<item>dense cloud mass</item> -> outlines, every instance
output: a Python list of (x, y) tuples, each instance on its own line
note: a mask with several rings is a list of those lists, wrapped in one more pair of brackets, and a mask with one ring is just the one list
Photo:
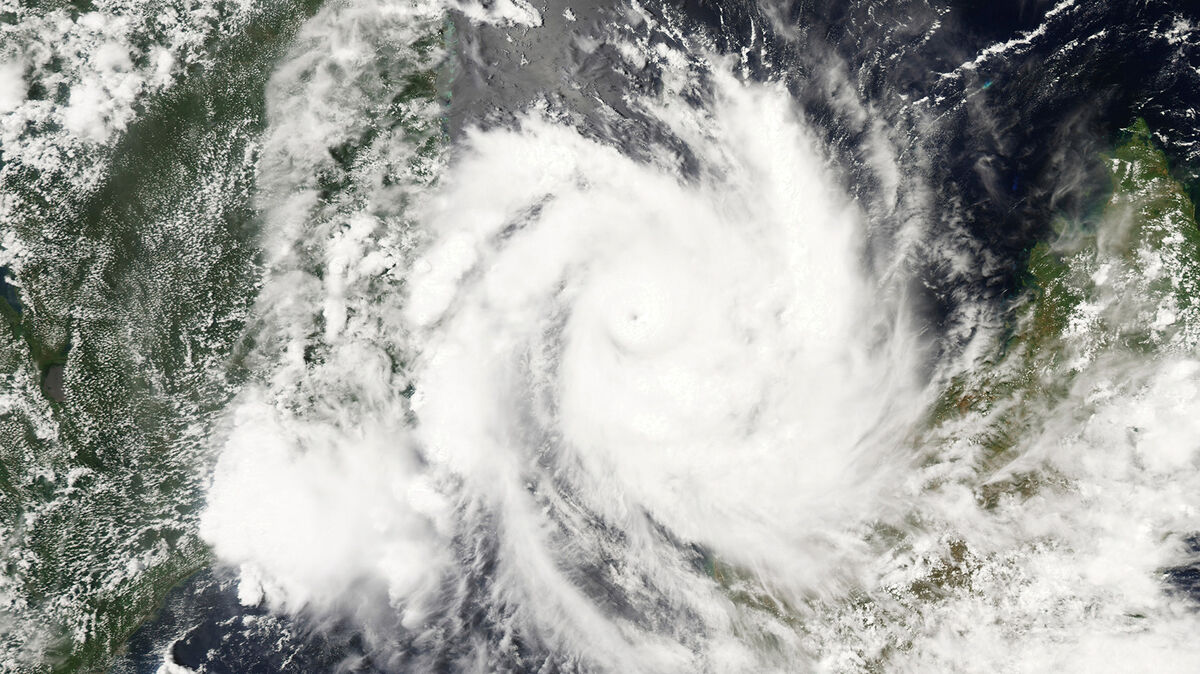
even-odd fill
[[(632, 638), (636, 667), (687, 666), (693, 655), (639, 633), (638, 620), (669, 622), (670, 614), (647, 600), (668, 601), (725, 631), (730, 619), (710, 580), (685, 568), (696, 545), (730, 563), (767, 572), (788, 593), (822, 591), (848, 572), (839, 529), (885, 503), (887, 474), (903, 464), (893, 440), (909, 431), (921, 400), (914, 362), (919, 352), (898, 292), (864, 270), (865, 217), (826, 175), (826, 160), (780, 86), (745, 85), (718, 73), (710, 111), (653, 99), (642, 104), (694, 148), (702, 173), (688, 181), (665, 150), (650, 164), (636, 162), (541, 112), (531, 112), (514, 127), (471, 132), (442, 182), (411, 208), (426, 240), (401, 271), (405, 289), (394, 297), (372, 299), (364, 320), (396, 321), (387, 348), (414, 355), (403, 371), (414, 394), (404, 398), (387, 362), (377, 344), (367, 344), (346, 318), (346, 279), (369, 277), (377, 261), (329, 247), (329, 275), (308, 306), (322, 310), (330, 380), (309, 383), (323, 391), (353, 385), (354, 398), (334, 402), (329, 422), (281, 421), (257, 394), (238, 408), (201, 527), (219, 555), (243, 567), (243, 589), (258, 582), (283, 605), (331, 604), (363, 578), (381, 581), (406, 622), (417, 626), (462, 562), (451, 550), (459, 526), (497, 528), (494, 592), (519, 598), (519, 624), (599, 657)], [(628, 594), (632, 615), (613, 621), (577, 583), (575, 566), (596, 564), (597, 524), (611, 537), (612, 571), (592, 571), (602, 592)], [(296, 283), (288, 274), (278, 302), (294, 303)], [(353, 215), (342, 236), (370, 230)], [(275, 328), (292, 335), (307, 334), (286, 321)]]
[(122, 5), (20, 11), (0, 29), (20, 38), (0, 45), (0, 315), (4, 320), (0, 474), (0, 671), (228, 672), (648, 672), (1195, 671), (1200, 665), (1200, 470), (1200, 237), (1193, 210), (1199, 33), (1192, 19), (1167, 6), (1018, 3), (1009, 9), (934, 2), (597, 4), (352, 0), (263, 6), (250, 2), (138, 13)]

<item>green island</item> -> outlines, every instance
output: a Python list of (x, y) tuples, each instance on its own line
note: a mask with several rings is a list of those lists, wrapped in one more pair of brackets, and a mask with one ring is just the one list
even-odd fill
[[(1039, 433), (1068, 395), (1075, 380), (1096, 359), (1131, 357), (1153, 358), (1200, 347), (1200, 234), (1186, 186), (1172, 176), (1166, 155), (1155, 145), (1148, 124), (1140, 119), (1122, 131), (1120, 143), (1104, 158), (1112, 186), (1093, 217), (1084, 222), (1056, 221), (1053, 239), (1038, 243), (1029, 252), (1023, 276), (1023, 291), (1013, 305), (1010, 324), (998, 335), (988, 355), (970, 370), (951, 377), (934, 403), (911, 445), (924, 465), (964, 461), (978, 508), (992, 510), (1004, 503), (1021, 503), (1045, 489), (1066, 488), (1065, 480), (1049, 466), (1003, 474), (1003, 470)], [(853, 589), (839, 601), (815, 597), (791, 606), (759, 581), (753, 572), (726, 564), (711, 555), (705, 556), (702, 568), (744, 617), (760, 614), (807, 637), (805, 643), (820, 654), (822, 637), (808, 632), (806, 616), (835, 614), (843, 625), (845, 638), (882, 628), (888, 636), (883, 647), (865, 645), (853, 658), (867, 672), (886, 672), (891, 655), (909, 648), (923, 609), (956, 594), (972, 592), (973, 576), (985, 561), (960, 539), (940, 536), (933, 552), (919, 555), (917, 579), (898, 586)], [(872, 522), (865, 538), (882, 559), (912, 551), (914, 534), (930, 531), (919, 513), (910, 512), (897, 522)], [(945, 447), (965, 445), (977, 449), (968, 457), (943, 455)], [(765, 631), (757, 641), (770, 651), (776, 641)], [(745, 619), (747, 627), (761, 621)], [(936, 480), (925, 488), (939, 489)]]

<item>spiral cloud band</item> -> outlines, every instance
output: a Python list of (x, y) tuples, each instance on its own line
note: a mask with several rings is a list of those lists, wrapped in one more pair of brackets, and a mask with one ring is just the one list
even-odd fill
[[(827, 159), (780, 87), (741, 83), (717, 70), (709, 110), (649, 99), (642, 104), (695, 151), (701, 170), (686, 176), (665, 149), (650, 162), (637, 161), (544, 112), (531, 111), (516, 127), (472, 131), (435, 192), (414, 208), (423, 241), (401, 271), (404, 293), (351, 319), (391, 324), (369, 340), (347, 323), (346, 293), (379, 262), (352, 247), (381, 226), (360, 213), (328, 244), (322, 317), (331, 352), (325, 370), (357, 389), (323, 422), (287, 420), (260, 394), (246, 395), (235, 415), (204, 518), (204, 531), (222, 558), (243, 568), (243, 598), (293, 608), (338, 605), (354, 587), (379, 586), (410, 628), (419, 629), (453, 577), (463, 530), (490, 522), (498, 537), (484, 562), (495, 567), (487, 592), (519, 609), (504, 618), (545, 640), (603, 661), (636, 645), (627, 671), (682, 668), (696, 656), (651, 625), (682, 609), (719, 634), (740, 619), (708, 575), (688, 566), (699, 553), (772, 579), (786, 598), (823, 591), (855, 571), (841, 553), (845, 531), (886, 497), (886, 468), (899, 460), (892, 440), (912, 423), (917, 397), (915, 345), (890, 292), (865, 271), (866, 219), (828, 175)], [(413, 354), (405, 369), (412, 398), (398, 395), (382, 350)], [(626, 596), (621, 618), (597, 605), (601, 592)], [(730, 643), (701, 644), (734, 661), (753, 657)], [(297, 300), (281, 286), (277, 316)], [(296, 289), (296, 271), (278, 274), (287, 291)], [(276, 329), (294, 335), (305, 331), (285, 322)]]
[[(1099, 270), (1070, 267), (1088, 289), (1047, 352), (1039, 304), (1003, 328), (994, 307), (965, 293), (939, 327), (951, 336), (937, 350), (910, 295), (917, 258), (964, 280), (991, 261), (955, 224), (930, 222), (920, 153), (893, 148), (884, 121), (871, 119), (832, 65), (821, 75), (834, 111), (864, 139), (856, 176), (869, 175), (877, 191), (848, 193), (845, 161), (803, 116), (786, 84), (735, 76), (735, 64), (693, 44), (690, 53), (635, 36), (638, 30), (679, 32), (642, 13), (609, 36), (612, 47), (633, 69), (666, 63), (660, 90), (625, 96), (626, 109), (662, 133), (631, 151), (619, 141), (624, 115), (609, 115), (610, 128), (538, 100), (510, 118), (468, 125), (450, 149), (437, 149), (440, 109), (430, 102), (404, 102), (399, 126), (373, 136), (348, 168), (330, 159), (379, 113), (372, 102), (395, 68), (432, 68), (440, 52), (407, 48), (438, 27), (441, 7), (329, 7), (313, 19), (269, 86), (272, 121), (258, 166), (267, 268), (258, 302), (253, 363), (260, 375), (229, 411), (201, 531), (222, 563), (239, 571), (241, 602), (362, 632), (372, 661), (412, 671), (860, 671), (887, 662), (894, 671), (1033, 669), (1047, 662), (1095, 665), (1069, 655), (1104, 636), (1121, 647), (1100, 660), (1189, 663), (1198, 655), (1176, 638), (1196, 622), (1179, 601), (1147, 579), (1178, 556), (1193, 477), (1169, 471), (1192, 461), (1194, 426), (1178, 410), (1196, 397), (1195, 364), (1182, 348), (1155, 359), (1115, 352), (1095, 336), (1133, 316)], [(1171, 270), (1126, 267), (1115, 257), (1102, 265), (1147, 304)], [(542, 18), (510, 4), (465, 15), (497, 26), (538, 25)], [(1128, 473), (1117, 418), (1136, 409), (1140, 458)], [(1158, 498), (1129, 503), (1118, 494), (1164, 481), (1173, 485)], [(1039, 388), (1024, 383), (1059, 372), (1072, 386)], [(1171, 332), (1177, 304), (1155, 329), (1160, 340)], [(1155, 522), (1154, 535), (1137, 533), (1138, 522)], [(351, 185), (334, 199), (328, 184)]]

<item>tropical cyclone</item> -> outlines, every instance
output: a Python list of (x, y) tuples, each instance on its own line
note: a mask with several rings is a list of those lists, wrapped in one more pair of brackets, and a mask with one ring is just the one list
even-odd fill
[[(405, 279), (403, 344), (382, 349), (415, 354), (405, 372), (412, 388), (412, 431), (384, 430), (407, 415), (405, 401), (380, 391), (356, 400), (382, 406), (340, 440), (317, 441), (317, 431), (262, 430), (261, 417), (238, 422), (217, 474), (203, 528), (218, 554), (241, 566), (285, 607), (328, 602), (363, 576), (383, 581), (406, 624), (421, 625), (460, 564), (496, 564), (493, 592), (521, 597), (521, 609), (500, 626), (598, 663), (619, 655), (629, 667), (653, 670), (712, 657), (715, 645), (666, 629), (692, 647), (672, 647), (635, 625), (668, 620), (653, 604), (664, 600), (721, 625), (733, 620), (709, 578), (675, 573), (694, 553), (679, 541), (703, 545), (740, 566), (763, 568), (791, 593), (822, 588), (836, 559), (809, 555), (814, 540), (837, 537), (836, 526), (863, 516), (896, 456), (883, 440), (914, 422), (916, 409), (893, 401), (913, 400), (915, 341), (902, 325), (904, 311), (862, 270), (864, 219), (823, 173), (823, 157), (781, 88), (744, 85), (717, 71), (712, 110), (680, 108), (667, 98), (642, 103), (689, 143), (700, 164), (698, 183), (675, 172), (669, 151), (650, 165), (639, 164), (551, 119), (532, 114), (513, 130), (473, 131), (439, 188), (414, 204), (415, 224), (427, 238)], [(345, 534), (362, 498), (388, 510), (363, 568), (340, 555), (310, 571), (289, 560), (326, 558), (328, 537), (305, 533), (319, 521)], [(599, 576), (592, 594), (573, 587), (571, 568), (591, 563), (581, 546), (600, 524), (628, 539), (612, 550), (623, 570)], [(450, 541), (483, 516), (499, 537), (495, 560), (454, 559)], [(373, 495), (350, 457), (378, 462), (415, 451)], [(330, 356), (362, 374), (376, 367), (355, 361), (369, 348), (353, 333), (329, 341)], [(608, 619), (591, 604), (620, 597), (636, 614)], [(328, 495), (323, 515), (292, 501), (311, 489)], [(291, 510), (302, 514), (284, 537), (269, 535), (270, 523)], [(263, 449), (290, 435), (297, 443), (295, 460), (267, 452)], [(593, 522), (575, 530), (568, 507), (585, 511)], [(393, 309), (383, 302), (362, 308), (357, 320)], [(755, 661), (727, 642), (720, 657)], [(247, 497), (260, 490), (292, 496), (282, 500)], [(420, 577), (409, 556), (422, 549)], [(348, 554), (356, 545), (345, 540), (333, 548)]]
[(971, 3), (888, 0), (842, 3), (461, 3), (355, 0), (291, 5), (78, 3), (0, 11), (0, 175), (0, 536), (0, 669), (151, 671), (998, 671), (1196, 670), (1196, 535), (1197, 242), (1188, 178), (1195, 175), (1198, 30), (1172, 3)]

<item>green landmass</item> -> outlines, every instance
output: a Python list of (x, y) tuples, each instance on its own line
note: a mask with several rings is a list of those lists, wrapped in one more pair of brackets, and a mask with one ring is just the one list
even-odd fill
[[(1176, 351), (1194, 351), (1200, 343), (1200, 235), (1186, 187), (1172, 177), (1167, 157), (1154, 143), (1147, 124), (1140, 119), (1122, 132), (1121, 142), (1105, 159), (1112, 187), (1093, 217), (1083, 222), (1056, 221), (1053, 239), (1031, 247), (1023, 275), (1023, 290), (1014, 304), (1008, 327), (997, 338), (990, 354), (969, 371), (953, 376), (933, 405), (913, 444), (925, 466), (944, 464), (947, 460), (972, 462), (966, 471), (979, 508), (992, 509), (1031, 498), (1042, 490), (1066, 487), (1066, 480), (1047, 465), (1018, 471), (1004, 470), (1052, 419), (1062, 414), (1087, 414), (1086, 410), (1061, 410), (1078, 376), (1098, 359), (1164, 356)], [(707, 555), (702, 569), (741, 611), (765, 614), (805, 635), (810, 616), (836, 614), (848, 637), (880, 630), (889, 638), (855, 654), (858, 668), (868, 672), (885, 672), (895, 652), (909, 649), (928, 607), (957, 594), (972, 592), (973, 575), (985, 561), (963, 541), (949, 538), (917, 557), (916, 580), (893, 587), (855, 590), (838, 605), (817, 598), (792, 607), (776, 597), (751, 570), (735, 568)], [(875, 521), (865, 539), (880, 560), (911, 555), (913, 533), (928, 531), (928, 525), (912, 512), (899, 522)], [(947, 459), (944, 448), (965, 444), (978, 450), (973, 456)], [(821, 635), (811, 634), (809, 643), (820, 653)]]
[[(1200, 238), (1193, 206), (1183, 185), (1171, 177), (1167, 157), (1154, 143), (1146, 122), (1140, 119), (1122, 132), (1123, 142), (1106, 158), (1112, 189), (1095, 220), (1075, 223), (1058, 220), (1054, 240), (1036, 244), (1029, 253), (1024, 278), (1025, 289), (1003, 342), (980, 367), (954, 377), (931, 411), (928, 425), (936, 430), (965, 417), (984, 418), (987, 426), (971, 437), (985, 448), (981, 470), (984, 474), (1009, 463), (1022, 440), (1034, 437), (1051, 410), (1066, 397), (1079, 372), (1094, 360), (1122, 353), (1147, 355), (1196, 346), (1200, 273)], [(1037, 490), (1029, 474), (1007, 479), (1008, 492), (1026, 498)], [(1000, 494), (998, 482), (981, 488), (981, 499), (992, 506)]]
[[(154, 614), (171, 588), (214, 560), (197, 533), (208, 473), (216, 456), (209, 430), (237, 390), (256, 374), (250, 356), (259, 350), (251, 309), (264, 275), (258, 248), (260, 217), (255, 202), (259, 139), (267, 128), (265, 90), (276, 64), (294, 44), (299, 27), (319, 9), (319, 0), (280, 0), (236, 34), (215, 38), (204, 61), (190, 66), (177, 86), (148, 102), (115, 147), (92, 159), (106, 168), (99, 187), (83, 194), (70, 182), (26, 168), (6, 171), (2, 187), (20, 198), (18, 231), (31, 250), (20, 269), (18, 303), (0, 296), (0, 382), (12, 389), (14, 404), (0, 405), (0, 594), (17, 627), (0, 622), (0, 655), (11, 656), (29, 673), (105, 672), (132, 633)], [(447, 140), (442, 117), (429, 118), (426, 102), (447, 101), (451, 75), (438, 55), (454, 34), (448, 20), (364, 75), (369, 100), (385, 103), (365, 112), (368, 121), (350, 141), (329, 150), (331, 162), (312, 178), (322, 197), (317, 219), (338, 218), (370, 206), (379, 218), (402, 218), (406, 201), (371, 205), (369, 190), (407, 181), (416, 184), (391, 188), (401, 194), (433, 185)], [(43, 383), (51, 367), (62, 367), (62, 391), (48, 391)], [(327, 347), (316, 337), (306, 356), (320, 362)], [(325, 260), (315, 255), (307, 271), (319, 277)]]
[[(254, 237), (256, 217), (250, 202), (254, 178), (253, 147), (263, 124), (263, 87), (279, 54), (317, 2), (278, 2), (238, 34), (213, 38), (207, 61), (190, 65), (175, 88), (151, 100), (114, 148), (84, 159), (106, 165), (105, 177), (96, 189), (82, 194), (69, 179), (24, 166), (5, 172), (2, 189), (19, 198), (17, 230), (31, 250), (19, 272), (20, 307), (0, 300), (0, 376), (22, 404), (0, 407), (0, 529), (5, 549), (0, 572), (18, 628), (0, 632), (0, 653), (19, 654), (22, 672), (103, 672), (114, 653), (159, 604), (170, 587), (211, 560), (195, 532), (207, 451), (200, 428), (235, 390), (241, 374), (227, 362), (242, 333), (258, 272)], [(41, 384), (52, 366), (62, 367), (62, 400), (52, 399)]]

